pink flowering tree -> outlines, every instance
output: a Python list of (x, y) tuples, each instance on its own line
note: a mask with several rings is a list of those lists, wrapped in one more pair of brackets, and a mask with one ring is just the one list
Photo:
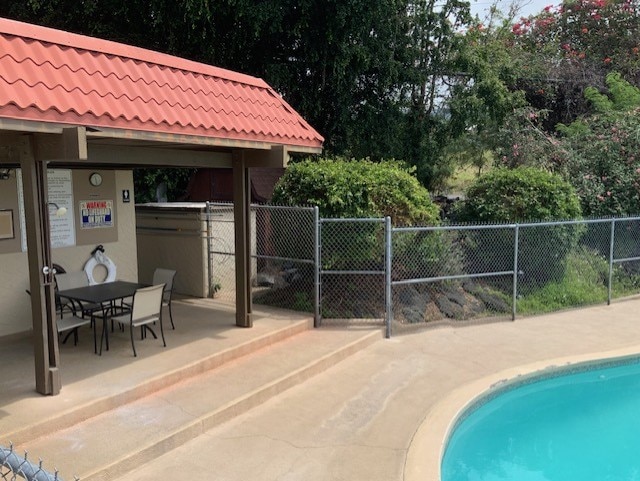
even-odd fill
[(621, 79), (619, 75), (612, 73), (607, 77), (608, 95), (601, 94), (589, 88), (587, 96), (599, 112), (568, 125), (560, 125), (559, 130), (562, 135), (559, 141), (567, 153), (567, 162), (559, 167), (574, 186), (580, 196), (583, 213), (589, 216), (631, 215), (640, 214), (640, 130), (640, 89)]
[(517, 83), (527, 94), (527, 99), (533, 107), (550, 111), (544, 126), (551, 132), (557, 122), (569, 123), (582, 115), (590, 113), (590, 103), (585, 100), (583, 93), (586, 86), (592, 86), (600, 90), (604, 89), (606, 75), (614, 70), (633, 85), (640, 86), (640, 0), (575, 0), (547, 6), (537, 15), (519, 19), (511, 26), (513, 49), (520, 52), (521, 76)]

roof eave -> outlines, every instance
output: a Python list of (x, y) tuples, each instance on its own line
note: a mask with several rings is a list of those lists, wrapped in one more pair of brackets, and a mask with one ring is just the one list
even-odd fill
[[(257, 150), (270, 150), (273, 146), (283, 145), (289, 152), (298, 153), (318, 154), (322, 152), (322, 146), (314, 145), (301, 145), (282, 142), (271, 142), (230, 139), (205, 136), (185, 135), (161, 132), (153, 132), (128, 129), (121, 129), (102, 127), (87, 126), (87, 139), (116, 139), (137, 141), (142, 143), (167, 144), (177, 144), (202, 148), (244, 149)], [(0, 117), (0, 131), (35, 133), (62, 134), (63, 128), (69, 128), (68, 124), (35, 121)]]

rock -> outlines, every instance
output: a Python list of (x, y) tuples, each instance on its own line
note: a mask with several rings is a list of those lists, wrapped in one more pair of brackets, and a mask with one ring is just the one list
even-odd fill
[(413, 324), (417, 323), (421, 323), (425, 321), (424, 317), (424, 313), (411, 307), (404, 307), (401, 312), (405, 320), (409, 323)]
[(483, 291), (479, 291), (474, 295), (483, 302), (486, 306), (489, 309), (496, 312), (508, 312), (511, 310), (511, 306), (500, 297), (497, 295), (489, 292)]
[(440, 310), (447, 318), (458, 319), (464, 319), (464, 310), (462, 306), (450, 300), (444, 295), (436, 296), (435, 302)]
[(416, 287), (412, 286), (405, 286), (399, 290), (397, 298), (399, 302), (403, 305), (418, 305), (427, 303), (431, 301), (429, 294), (425, 292), (420, 292)]
[(271, 274), (262, 273), (258, 273), (257, 276), (257, 285), (261, 287), (272, 287), (275, 283), (275, 276)]
[(465, 294), (463, 290), (459, 288), (455, 289), (450, 289), (442, 293), (447, 297), (447, 299), (463, 307), (467, 304), (467, 300)]

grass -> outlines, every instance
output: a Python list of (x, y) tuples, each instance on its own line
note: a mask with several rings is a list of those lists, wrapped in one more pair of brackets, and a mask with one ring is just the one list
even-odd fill
[[(445, 193), (456, 194), (463, 194), (468, 188), (478, 177), (478, 167), (469, 164), (467, 165), (462, 165), (457, 168), (454, 173), (447, 181), (444, 189)], [(486, 173), (490, 168), (487, 166), (482, 169), (482, 173)]]
[(583, 247), (567, 255), (564, 275), (561, 280), (549, 283), (518, 300), (518, 311), (523, 314), (534, 314), (550, 312), (573, 307), (596, 303), (601, 303), (607, 300), (607, 292), (608, 264), (606, 260), (590, 249)]

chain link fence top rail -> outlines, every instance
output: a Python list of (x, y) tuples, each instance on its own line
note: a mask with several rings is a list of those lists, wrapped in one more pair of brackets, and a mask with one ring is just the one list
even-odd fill
[[(13, 446), (7, 448), (0, 446), (0, 480), (5, 481), (27, 480), (28, 481), (62, 481), (57, 472), (51, 473), (43, 469), (43, 463), (41, 459), (37, 465), (28, 460), (27, 453), (21, 456), (14, 451)], [(77, 477), (73, 478), (78, 481)]]

